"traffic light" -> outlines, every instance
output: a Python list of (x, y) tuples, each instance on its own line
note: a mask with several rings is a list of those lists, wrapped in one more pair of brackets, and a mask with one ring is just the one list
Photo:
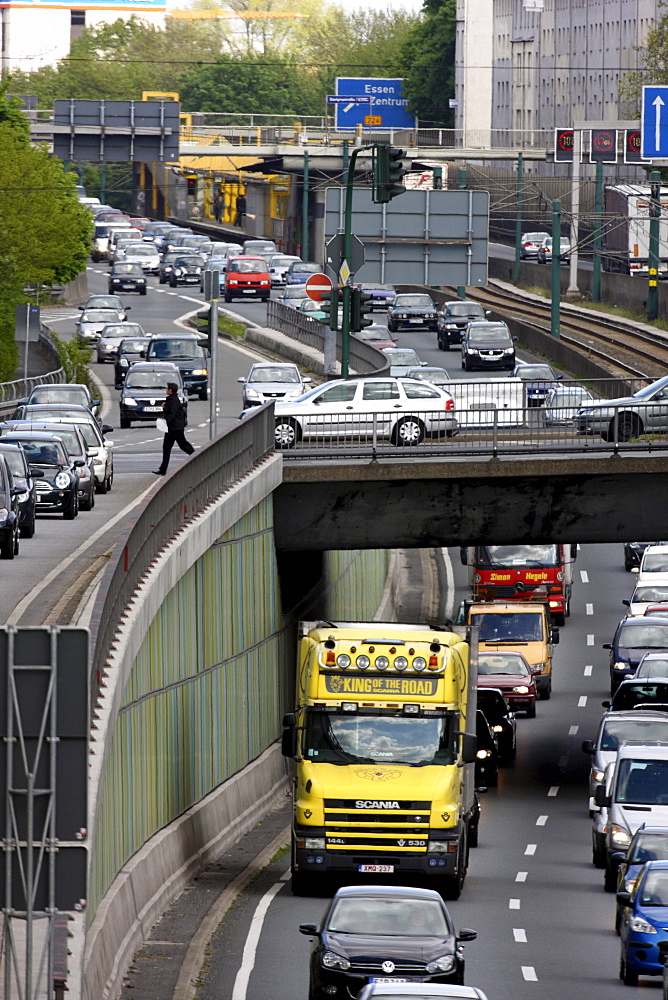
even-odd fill
[(373, 166), (373, 184), (372, 195), (374, 203), (386, 203), (399, 194), (404, 193), (405, 188), (401, 182), (405, 172), (402, 160), (405, 155), (405, 151), (386, 145), (379, 144), (374, 147)]
[(321, 293), (321, 299), (320, 303), (322, 310), (325, 314), (324, 325), (328, 325), (331, 330), (338, 330), (338, 310), (339, 292), (338, 287), (334, 286), (330, 291), (325, 291)]
[(372, 318), (367, 318), (367, 314), (371, 313), (371, 306), (367, 304), (372, 300), (372, 295), (364, 292), (359, 288), (353, 288), (351, 296), (351, 321), (350, 326), (351, 332), (359, 332), (364, 328), (371, 325), (373, 321)]

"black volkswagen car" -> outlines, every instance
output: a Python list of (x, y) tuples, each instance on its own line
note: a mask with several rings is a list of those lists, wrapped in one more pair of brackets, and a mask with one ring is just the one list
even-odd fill
[(78, 479), (72, 470), (70, 458), (62, 441), (55, 435), (45, 432), (16, 431), (3, 436), (3, 443), (21, 443), (30, 464), (41, 469), (42, 475), (36, 478), (37, 513), (62, 513), (64, 519), (74, 519), (79, 511), (77, 491)]
[(134, 336), (125, 338), (119, 343), (118, 350), (115, 361), (114, 377), (115, 389), (121, 389), (126, 376), (129, 369), (132, 365), (145, 359), (149, 343), (151, 338), (147, 336)]
[(505, 322), (471, 322), (462, 341), (462, 368), (468, 371), (475, 369), (491, 370), (500, 369), (513, 370), (516, 362), (515, 351), (515, 343), (518, 338), (512, 336), (508, 327)]
[(10, 470), (15, 487), (21, 490), (18, 496), (20, 533), (22, 537), (31, 538), (35, 533), (36, 506), (35, 472), (42, 472), (38, 469), (34, 472), (28, 461), (21, 445), (17, 443), (5, 444), (5, 438), (0, 440), (0, 456), (3, 456)]
[(119, 262), (114, 264), (110, 272), (108, 282), (109, 290), (110, 294), (120, 290), (127, 292), (133, 291), (143, 295), (147, 295), (147, 280), (141, 265), (134, 263)]
[(397, 333), (401, 328), (425, 327), (430, 330), (437, 330), (437, 309), (430, 296), (424, 293), (402, 293), (397, 295), (392, 305), (388, 309), (387, 318), (388, 331)]
[(489, 310), (485, 310), (480, 303), (464, 300), (446, 301), (438, 315), (437, 330), (437, 342), (439, 350), (448, 350), (453, 346), (460, 345), (469, 323), (475, 321), (485, 321), (489, 315)]
[(20, 522), (19, 497), (22, 491), (21, 487), (15, 484), (6, 457), (0, 453), (0, 558), (12, 560), (19, 551), (19, 526)]
[(309, 1000), (328, 1000), (333, 996), (346, 1000), (357, 995), (364, 986), (371, 982), (463, 983), (465, 964), (460, 944), (477, 938), (477, 931), (465, 929), (456, 932), (448, 910), (440, 895), (432, 889), (380, 886), (349, 886), (338, 889), (319, 926), (309, 923), (300, 925), (300, 932), (313, 938), (310, 960)]
[(146, 352), (146, 362), (169, 361), (176, 365), (181, 373), (185, 392), (191, 394), (198, 394), (200, 400), (208, 399), (208, 358), (207, 353), (200, 343), (198, 337), (182, 334), (155, 335), (149, 342)]
[(120, 408), (120, 428), (130, 428), (132, 421), (154, 421), (163, 414), (163, 403), (166, 397), (167, 382), (175, 382), (179, 387), (179, 398), (187, 408), (187, 396), (184, 391), (180, 372), (177, 366), (170, 362), (155, 362), (138, 362), (129, 370), (122, 388), (119, 404)]

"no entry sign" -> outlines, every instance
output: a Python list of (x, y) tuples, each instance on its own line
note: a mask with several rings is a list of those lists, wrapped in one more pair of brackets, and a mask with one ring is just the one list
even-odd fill
[(331, 291), (333, 286), (331, 279), (325, 273), (317, 273), (309, 276), (305, 284), (305, 290), (308, 297), (315, 301), (321, 301), (324, 293)]

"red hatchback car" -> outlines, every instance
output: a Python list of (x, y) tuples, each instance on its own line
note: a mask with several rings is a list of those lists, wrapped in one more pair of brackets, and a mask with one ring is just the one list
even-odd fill
[(500, 688), (512, 711), (524, 711), (528, 717), (533, 718), (536, 712), (535, 705), (537, 694), (534, 677), (526, 660), (520, 652), (483, 652), (479, 653), (478, 672), (478, 687)]

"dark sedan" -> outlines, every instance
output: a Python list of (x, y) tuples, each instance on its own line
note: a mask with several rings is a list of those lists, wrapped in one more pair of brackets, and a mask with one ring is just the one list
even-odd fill
[(422, 293), (403, 293), (397, 295), (393, 304), (388, 310), (388, 318), (387, 323), (389, 332), (399, 332), (402, 328), (425, 327), (431, 330), (437, 330), (437, 312), (436, 307), (429, 295)]
[(156, 362), (148, 363), (142, 362), (134, 365), (126, 377), (119, 400), (120, 414), (120, 425), (122, 429), (130, 428), (132, 421), (154, 421), (163, 415), (163, 403), (165, 401), (167, 382), (175, 382), (179, 387), (179, 397), (184, 406), (187, 407), (187, 396), (184, 391), (180, 371), (175, 364), (168, 362)]
[(78, 479), (72, 470), (70, 458), (62, 441), (54, 435), (44, 432), (20, 432), (16, 431), (3, 436), (3, 443), (20, 443), (26, 453), (29, 463), (40, 468), (42, 474), (36, 481), (37, 513), (62, 513), (64, 519), (74, 519), (79, 511), (77, 491)]
[(481, 304), (472, 301), (460, 300), (446, 301), (438, 315), (437, 330), (437, 342), (439, 350), (448, 350), (453, 346), (460, 346), (469, 323), (473, 321), (485, 321), (489, 315), (489, 310), (485, 310)]
[(300, 932), (313, 938), (310, 961), (309, 1000), (328, 1000), (331, 996), (354, 997), (370, 982), (464, 983), (464, 963), (460, 942), (474, 940), (478, 934), (471, 929), (455, 930), (450, 914), (439, 894), (431, 889), (379, 886), (347, 886), (337, 891), (318, 928), (313, 924), (300, 924)]
[(197, 394), (200, 400), (206, 400), (208, 396), (208, 358), (207, 353), (196, 336), (192, 336), (176, 334), (155, 335), (150, 341), (146, 353), (146, 362), (161, 361), (169, 361), (176, 365), (180, 370), (185, 391), (190, 394)]
[(0, 442), (0, 455), (3, 456), (10, 470), (15, 487), (21, 490), (18, 496), (20, 533), (22, 537), (31, 538), (35, 533), (36, 504), (35, 475), (20, 444), (4, 444), (4, 437)]
[(647, 652), (668, 651), (668, 621), (664, 618), (643, 617), (623, 618), (617, 628), (612, 642), (603, 644), (604, 649), (610, 650), (610, 680), (611, 694), (614, 694), (620, 682), (633, 676), (642, 658)]
[(477, 708), (482, 711), (495, 737), (498, 746), (499, 760), (501, 764), (510, 764), (514, 761), (516, 754), (516, 718), (501, 690), (497, 688), (479, 686), (477, 693)]
[(634, 541), (624, 543), (624, 568), (628, 573), (635, 567), (639, 567), (644, 553), (645, 549), (651, 545), (660, 544), (668, 544), (665, 542), (659, 542), (655, 541), (645, 542), (639, 542)]
[(137, 292), (142, 295), (147, 295), (147, 280), (141, 265), (136, 263), (119, 262), (114, 264), (109, 275), (108, 284), (110, 293), (121, 290), (128, 292)]
[(115, 376), (114, 381), (116, 389), (121, 389), (126, 376), (129, 369), (132, 365), (145, 359), (148, 348), (151, 338), (146, 336), (136, 337), (132, 336), (124, 339), (119, 343), (114, 372)]
[(22, 491), (21, 487), (14, 483), (6, 457), (0, 453), (0, 558), (12, 560), (19, 551), (19, 527), (20, 523), (19, 496)]

